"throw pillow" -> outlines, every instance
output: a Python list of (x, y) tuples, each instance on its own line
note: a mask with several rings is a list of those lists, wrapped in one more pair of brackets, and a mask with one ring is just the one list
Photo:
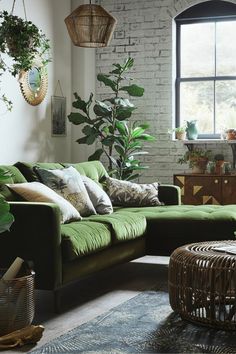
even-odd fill
[(97, 213), (100, 214), (109, 214), (113, 212), (113, 209), (111, 201), (109, 197), (105, 191), (95, 182), (87, 176), (81, 175), (81, 177), (85, 186), (89, 196)]
[(68, 202), (63, 198), (56, 193), (51, 189), (43, 184), (39, 182), (25, 182), (27, 183), (7, 184), (8, 188), (16, 193), (26, 200), (33, 202), (45, 202), (54, 203), (58, 205), (60, 209), (61, 215), (61, 223), (67, 223), (71, 221), (80, 220), (82, 219), (78, 211)]
[(113, 205), (122, 206), (152, 206), (163, 205), (158, 198), (158, 183), (146, 184), (141, 184), (133, 183), (128, 181), (118, 180), (110, 177), (106, 177), (105, 183), (107, 192), (111, 200)]
[(96, 212), (87, 192), (80, 174), (74, 167), (70, 166), (71, 167), (60, 169), (55, 169), (51, 170), (35, 167), (35, 170), (39, 177), (41, 181), (60, 195), (73, 205), (79, 212), (82, 216), (88, 216), (96, 213)]

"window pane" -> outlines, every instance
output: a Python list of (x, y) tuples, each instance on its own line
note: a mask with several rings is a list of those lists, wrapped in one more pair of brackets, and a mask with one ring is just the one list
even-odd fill
[(217, 75), (236, 75), (236, 42), (235, 38), (236, 30), (236, 21), (228, 21), (224, 22), (220, 22), (216, 23), (216, 67)]
[(216, 130), (218, 134), (225, 128), (236, 128), (236, 80), (228, 81), (217, 81), (216, 84)]
[(198, 124), (198, 129), (200, 134), (210, 134), (214, 133), (213, 113), (214, 95), (214, 83), (209, 81), (205, 82), (182, 82), (180, 85), (180, 125), (184, 125), (184, 121), (197, 120)]
[(191, 24), (181, 25), (181, 77), (202, 77), (211, 76), (215, 75), (214, 51), (215, 29), (215, 23), (198, 23), (196, 24)]

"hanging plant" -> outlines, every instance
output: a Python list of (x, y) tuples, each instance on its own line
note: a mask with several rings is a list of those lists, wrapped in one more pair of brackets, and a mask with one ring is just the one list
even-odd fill
[[(44, 33), (35, 25), (30, 21), (25, 20), (6, 11), (1, 11), (0, 16), (1, 23), (0, 24), (0, 76), (6, 71), (10, 72), (13, 76), (17, 76), (21, 70), (27, 71), (31, 69), (36, 63), (37, 67), (44, 67), (50, 60), (50, 44)], [(1, 99), (6, 105), (9, 110), (11, 109), (12, 103), (8, 100), (4, 94), (2, 94)], [(6, 60), (8, 56), (12, 59), (10, 63)]]

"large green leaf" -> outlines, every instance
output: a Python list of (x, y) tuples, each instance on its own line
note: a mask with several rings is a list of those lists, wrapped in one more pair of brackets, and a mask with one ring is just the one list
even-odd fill
[(156, 140), (155, 137), (148, 134), (144, 134), (140, 135), (137, 139), (147, 141), (155, 141)]
[(85, 116), (79, 113), (73, 113), (73, 112), (68, 115), (68, 117), (69, 121), (74, 124), (77, 125), (79, 125), (85, 123), (89, 123), (89, 119)]
[(75, 108), (80, 109), (85, 113), (86, 113), (87, 105), (85, 101), (81, 99), (81, 98), (75, 91), (74, 95), (76, 99), (77, 100), (73, 102), (72, 105)]
[(13, 216), (10, 212), (10, 208), (8, 203), (2, 198), (0, 198), (0, 233), (1, 233), (5, 231), (9, 230), (9, 229), (11, 225), (14, 221), (14, 217)]
[(5, 169), (0, 168), (0, 181), (5, 181), (3, 180), (7, 179), (13, 175), (8, 171), (4, 170)]
[(141, 136), (145, 131), (146, 130), (139, 126), (135, 128), (134, 128), (131, 134), (132, 138), (137, 138)]
[(116, 129), (118, 130), (121, 135), (127, 135), (129, 133), (127, 125), (127, 123), (123, 121), (122, 122), (118, 121), (116, 121), (115, 124)]
[(82, 130), (83, 133), (88, 136), (93, 135), (97, 133), (96, 129), (88, 125), (86, 125)]
[(101, 73), (97, 75), (97, 77), (98, 81), (102, 82), (107, 86), (108, 86), (115, 92), (117, 91), (116, 84), (116, 82), (110, 79), (109, 76), (110, 75), (106, 75)]
[(87, 137), (86, 142), (88, 145), (92, 145), (95, 141), (97, 138), (99, 134), (97, 133), (93, 134), (92, 134), (88, 136)]
[(134, 63), (134, 59), (132, 58), (128, 58), (125, 63), (123, 67), (124, 71), (126, 71), (132, 68)]
[(120, 90), (125, 91), (131, 96), (134, 96), (139, 97), (143, 96), (144, 92), (144, 88), (141, 87), (134, 84), (133, 84), (129, 86), (124, 86), (120, 88)]
[(133, 107), (120, 107), (116, 109), (116, 118), (119, 120), (123, 120), (129, 118), (132, 114), (132, 112), (137, 108)]
[(114, 147), (116, 151), (117, 151), (119, 155), (124, 156), (124, 152), (125, 152), (123, 148), (121, 146), (117, 145), (114, 146)]
[(115, 137), (113, 136), (109, 136), (107, 137), (102, 140), (102, 144), (106, 146), (112, 146), (115, 140)]
[(110, 117), (112, 114), (112, 108), (107, 105), (103, 102), (99, 101), (96, 101), (96, 104), (94, 106), (94, 112), (97, 116), (106, 117)]
[(88, 161), (100, 160), (101, 155), (104, 153), (103, 149), (97, 149), (93, 154), (89, 156)]

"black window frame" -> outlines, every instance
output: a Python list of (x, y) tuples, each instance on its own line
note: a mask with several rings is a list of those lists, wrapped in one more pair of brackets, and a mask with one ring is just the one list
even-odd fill
[[(185, 11), (175, 18), (176, 24), (176, 70), (175, 93), (175, 108), (176, 106), (175, 114), (176, 120), (175, 118), (176, 127), (180, 126), (180, 86), (181, 82), (187, 82), (214, 81), (214, 105), (213, 109), (214, 129), (216, 120), (215, 111), (215, 85), (216, 81), (229, 80), (236, 80), (236, 75), (228, 76), (217, 76), (191, 77), (185, 78), (181, 77), (181, 27), (183, 24), (202, 23), (206, 22), (211, 23), (231, 21), (236, 21), (236, 4), (229, 3), (224, 1), (213, 0), (193, 6)], [(220, 134), (199, 134), (198, 139), (219, 139), (221, 138)], [(215, 64), (216, 62), (216, 49), (215, 51)]]

